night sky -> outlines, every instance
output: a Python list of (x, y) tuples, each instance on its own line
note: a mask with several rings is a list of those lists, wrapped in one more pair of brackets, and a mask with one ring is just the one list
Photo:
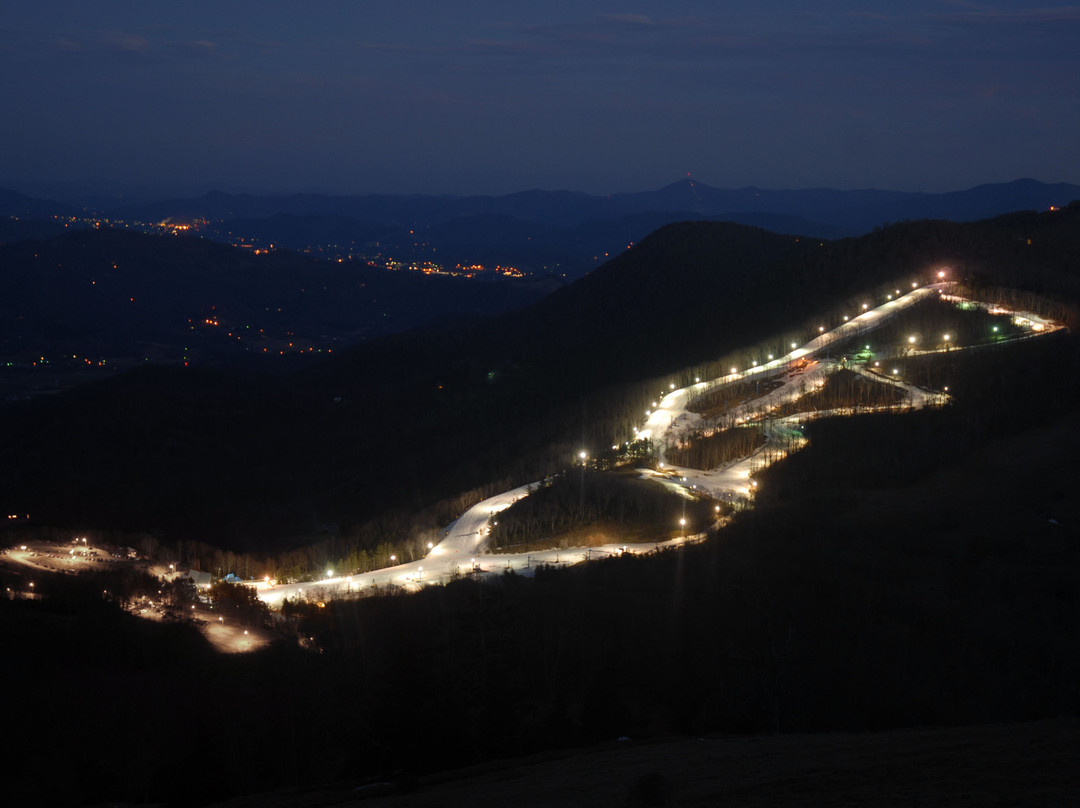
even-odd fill
[(752, 2), (426, 1), (282, 2), (275, 0), (196, 0), (179, 3), (53, 0), (7, 0), (0, 9), (0, 105), (0, 182), (102, 178), (133, 183), (178, 183), (234, 190), (494, 194), (537, 188), (608, 193), (658, 188), (688, 175), (715, 187), (821, 187), (943, 191), (1024, 177), (1080, 183), (1080, 5), (1010, 2), (756, 0)]

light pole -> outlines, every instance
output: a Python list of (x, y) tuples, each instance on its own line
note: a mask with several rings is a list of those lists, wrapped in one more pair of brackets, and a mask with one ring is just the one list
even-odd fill
[(579, 457), (581, 461), (581, 477), (580, 500), (580, 508), (581, 516), (584, 517), (584, 487), (585, 469), (587, 458), (587, 454), (583, 449), (579, 453)]

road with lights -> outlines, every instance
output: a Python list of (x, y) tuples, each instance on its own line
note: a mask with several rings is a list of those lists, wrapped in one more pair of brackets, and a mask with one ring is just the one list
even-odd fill
[(271, 606), (279, 605), (284, 598), (323, 601), (349, 593), (370, 592), (386, 592), (395, 587), (411, 591), (432, 583), (444, 583), (457, 578), (509, 573), (531, 576), (539, 566), (567, 566), (595, 558), (609, 557), (625, 553), (642, 553), (674, 547), (703, 538), (705, 534), (694, 534), (668, 541), (629, 545), (613, 544), (587, 548), (556, 549), (527, 553), (498, 554), (485, 552), (493, 517), (529, 493), (531, 486), (523, 486), (484, 500), (470, 508), (446, 528), (446, 538), (431, 549), (425, 558), (359, 575), (330, 577), (320, 581), (302, 584), (271, 585), (265, 582), (256, 586), (259, 598)]
[[(684, 493), (697, 492), (721, 501), (732, 502), (752, 498), (756, 486), (752, 474), (805, 444), (800, 427), (804, 421), (829, 415), (850, 414), (851, 410), (806, 412), (779, 418), (769, 415), (781, 407), (821, 387), (841, 364), (829, 356), (831, 346), (873, 330), (898, 313), (933, 295), (944, 295), (954, 284), (942, 282), (888, 295), (886, 302), (874, 308), (864, 303), (862, 312), (832, 329), (820, 328), (820, 335), (801, 346), (791, 343), (791, 352), (684, 388), (663, 390), (634, 436), (655, 442), (660, 460), (658, 470), (642, 469), (640, 474)], [(322, 601), (349, 593), (389, 591), (393, 588), (410, 590), (463, 577), (507, 573), (531, 575), (538, 566), (576, 564), (587, 560), (626, 553), (645, 553), (668, 549), (704, 538), (705, 533), (694, 533), (669, 541), (508, 554), (487, 553), (492, 520), (499, 513), (530, 493), (535, 484), (512, 489), (474, 505), (445, 528), (445, 536), (423, 559), (353, 576), (333, 576), (313, 583), (277, 585), (266, 582), (258, 585), (258, 596), (273, 607), (286, 598)], [(764, 424), (766, 441), (748, 457), (709, 471), (675, 467), (666, 462), (665, 449), (692, 435), (752, 422)], [(687, 408), (701, 396), (732, 384), (757, 379), (768, 380), (770, 389), (710, 421)], [(923, 390), (886, 371), (853, 366), (852, 370), (879, 382), (892, 385), (906, 392), (903, 407), (913, 409), (944, 404), (948, 398), (945, 392)], [(991, 309), (997, 313), (1010, 313), (1031, 327), (1033, 336), (1047, 334), (1060, 327), (1033, 314)]]

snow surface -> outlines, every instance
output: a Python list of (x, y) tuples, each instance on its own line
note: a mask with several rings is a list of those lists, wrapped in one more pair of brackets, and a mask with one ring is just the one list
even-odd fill
[[(696, 491), (721, 501), (734, 502), (751, 500), (755, 489), (753, 473), (805, 444), (799, 428), (803, 421), (828, 415), (849, 414), (852, 410), (811, 412), (776, 418), (768, 413), (820, 387), (840, 363), (820, 356), (832, 345), (873, 330), (894, 315), (935, 294), (957, 302), (962, 298), (944, 294), (954, 284), (943, 282), (916, 288), (860, 315), (769, 362), (665, 393), (649, 413), (635, 437), (654, 440), (661, 460), (658, 470), (641, 469), (641, 475), (689, 496)], [(410, 590), (464, 576), (484, 576), (512, 571), (531, 576), (539, 565), (563, 566), (623, 553), (641, 554), (675, 548), (705, 538), (703, 531), (669, 541), (517, 553), (488, 553), (491, 519), (539, 486), (535, 483), (503, 492), (471, 507), (445, 528), (445, 538), (423, 559), (359, 575), (334, 577), (312, 583), (274, 585), (258, 583), (258, 597), (274, 607), (286, 599), (323, 600), (356, 592), (385, 592), (395, 587)], [(730, 426), (758, 420), (766, 427), (766, 442), (749, 456), (716, 469), (704, 470), (674, 467), (665, 460), (666, 448), (694, 433), (721, 427), (718, 419), (707, 420), (687, 408), (695, 399), (727, 385), (756, 378), (782, 382), (779, 386), (724, 413), (723, 422)], [(944, 404), (946, 393), (925, 390), (884, 373), (856, 366), (849, 368), (880, 382), (894, 385), (907, 393), (904, 407), (915, 408)], [(1012, 313), (1016, 322), (1031, 326), (1035, 335), (1049, 333), (1060, 326), (1028, 312), (1013, 312), (985, 304), (996, 313)]]

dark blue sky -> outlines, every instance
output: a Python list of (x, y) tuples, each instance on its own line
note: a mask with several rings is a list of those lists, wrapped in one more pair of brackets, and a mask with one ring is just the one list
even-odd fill
[(180, 3), (55, 0), (7, 0), (0, 9), (0, 110), (0, 181), (63, 180), (99, 177), (138, 183), (180, 183), (280, 191), (494, 193), (540, 188), (603, 193), (657, 188), (687, 175), (716, 187), (866, 187), (940, 191), (1028, 176), (1047, 181), (1080, 182), (1080, 6), (995, 1), (797, 2), (793, 0), (625, 2), (503, 2), (196, 0)]

